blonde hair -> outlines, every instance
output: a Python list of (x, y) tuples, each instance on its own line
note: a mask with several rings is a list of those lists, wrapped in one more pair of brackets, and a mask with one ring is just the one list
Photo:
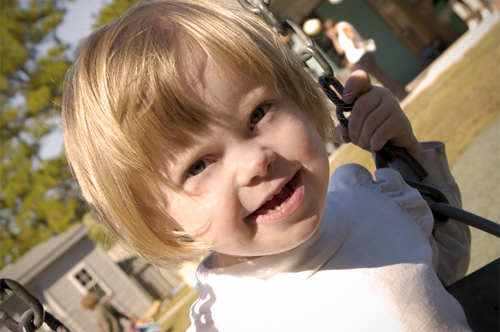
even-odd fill
[(174, 160), (176, 150), (190, 146), (192, 137), (206, 129), (211, 120), (185, 93), (179, 62), (186, 56), (201, 51), (220, 68), (239, 76), (242, 80), (257, 79), (289, 95), (302, 109), (324, 140), (330, 137), (333, 127), (328, 101), (301, 64), (274, 32), (261, 18), (243, 9), (216, 2), (187, 0), (146, 1), (133, 8), (115, 21), (97, 30), (88, 38), (68, 76), (62, 107), (63, 129), (68, 160), (86, 201), (94, 214), (118, 240), (157, 266), (172, 266), (190, 259), (205, 247), (194, 241), (162, 208), (165, 188), (177, 190), (166, 174), (165, 165)]
[(89, 292), (81, 301), (81, 305), (84, 310), (92, 309), (92, 311), (99, 302), (99, 296), (94, 292)]

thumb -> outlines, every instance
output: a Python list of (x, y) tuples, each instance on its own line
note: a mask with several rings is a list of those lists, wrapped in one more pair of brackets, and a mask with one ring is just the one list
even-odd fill
[(351, 75), (345, 85), (343, 95), (343, 102), (350, 103), (354, 102), (357, 97), (371, 90), (372, 86), (371, 84), (369, 75), (365, 71), (361, 70), (355, 70)]

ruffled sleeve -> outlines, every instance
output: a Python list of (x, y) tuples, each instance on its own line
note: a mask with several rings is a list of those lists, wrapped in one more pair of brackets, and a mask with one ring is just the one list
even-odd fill
[[(431, 239), (431, 243), (434, 247), (437, 264), (438, 277), (446, 286), (462, 278), (466, 274), (470, 259), (470, 241), (471, 237), (469, 227), (463, 223), (450, 219), (445, 225), (435, 228), (434, 235)], [(427, 171), (430, 175), (422, 182), (438, 189), (448, 198), (450, 205), (461, 208), (461, 197), (459, 189), (450, 171), (446, 156), (444, 143), (440, 142), (426, 142), (422, 143), (424, 150), (413, 155)], [(402, 163), (397, 163), (399, 162), (388, 165), (392, 168), (396, 169), (405, 177), (412, 178), (413, 172)]]
[(375, 171), (375, 176), (376, 180), (373, 179), (372, 175), (365, 167), (355, 164), (348, 164), (337, 168), (333, 174), (330, 181), (330, 190), (339, 190), (357, 187), (363, 187), (379, 193), (394, 201), (399, 206), (416, 221), (427, 238), (431, 236), (434, 222), (432, 214), (428, 205), (421, 196), (418, 191), (407, 185), (399, 172), (388, 168), (379, 169)]

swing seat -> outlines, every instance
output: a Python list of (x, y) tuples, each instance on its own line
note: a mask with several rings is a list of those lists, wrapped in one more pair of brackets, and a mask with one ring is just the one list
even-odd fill
[(446, 288), (448, 292), (454, 296), (459, 302), (464, 310), (470, 327), (473, 331), (480, 332), (500, 331), (500, 317), (499, 313), (500, 291), (500, 276), (500, 258), (499, 258), (456, 282)]

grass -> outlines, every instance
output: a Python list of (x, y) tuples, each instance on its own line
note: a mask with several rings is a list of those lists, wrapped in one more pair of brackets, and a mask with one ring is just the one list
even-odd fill
[(190, 307), (199, 296), (199, 290), (193, 293), (191, 287), (186, 287), (174, 296), (171, 300), (155, 317), (155, 321), (157, 321), (173, 307), (181, 301), (186, 301), (179, 307), (178, 307), (171, 317), (161, 324), (162, 332), (185, 332), (190, 325), (191, 324), (189, 316)]
[(199, 296), (199, 292), (195, 292), (194, 294), (191, 294), (189, 299), (185, 302), (183, 306), (179, 308), (176, 314), (166, 321), (163, 325), (167, 329), (164, 331), (173, 332), (185, 332), (191, 324), (190, 317), (189, 318), (190, 307)]
[[(463, 58), (449, 68), (406, 106), (404, 110), (412, 123), (416, 137), (421, 141), (432, 140), (438, 140), (446, 143), (448, 159), (451, 166), (457, 161), (476, 136), (496, 120), (500, 114), (500, 27), (497, 25), (473, 48), (466, 53)], [(330, 166), (332, 170), (345, 163), (355, 162), (363, 165), (372, 171), (375, 169), (370, 154), (353, 145), (345, 145), (331, 159)]]

